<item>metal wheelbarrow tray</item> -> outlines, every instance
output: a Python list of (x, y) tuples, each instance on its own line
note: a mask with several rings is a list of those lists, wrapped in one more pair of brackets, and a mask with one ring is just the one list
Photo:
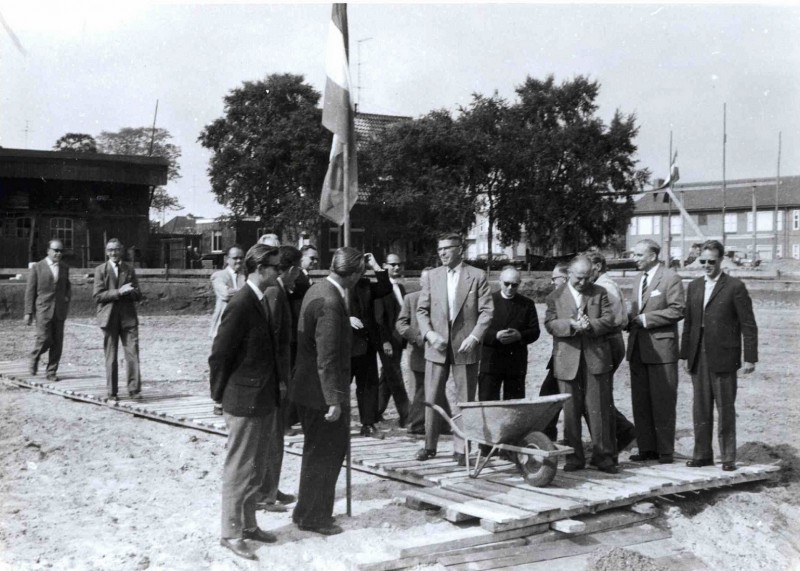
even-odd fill
[[(559, 411), (570, 396), (561, 394), (537, 398), (500, 401), (481, 401), (458, 403), (462, 413), (452, 418), (439, 406), (426, 403), (448, 421), (454, 433), (465, 440), (466, 448), (465, 453), (467, 474), (476, 479), (491, 457), (500, 451), (515, 464), (530, 485), (541, 487), (550, 483), (555, 475), (558, 457), (573, 453), (573, 448), (554, 443), (541, 432)], [(470, 467), (470, 447), (472, 443), (491, 448), (484, 457), (480, 446), (474, 470)], [(462, 426), (458, 426), (454, 421), (460, 417)]]

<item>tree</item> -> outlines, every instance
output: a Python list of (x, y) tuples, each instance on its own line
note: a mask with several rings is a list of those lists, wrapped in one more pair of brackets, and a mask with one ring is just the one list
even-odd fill
[(293, 236), (302, 230), (319, 224), (319, 199), (330, 153), (331, 135), (321, 126), (321, 111), (318, 106), (321, 95), (298, 74), (271, 74), (261, 81), (247, 82), (225, 95), (225, 115), (205, 127), (198, 138), (202, 145), (213, 152), (208, 171), (216, 200), (230, 209), (234, 216), (257, 215), (269, 221), (270, 226), (280, 232)]
[[(178, 161), (181, 155), (181, 148), (169, 141), (173, 138), (167, 129), (159, 128), (141, 127), (139, 128), (123, 128), (116, 132), (102, 131), (98, 138), (98, 147), (101, 153), (112, 154), (161, 157), (169, 160), (168, 181), (173, 182), (180, 178), (180, 167)], [(171, 210), (178, 210), (182, 208), (177, 198), (167, 193), (166, 188), (162, 186), (151, 187), (149, 199), (149, 208), (159, 214)]]
[(380, 220), (374, 230), (378, 239), (385, 242), (412, 239), (418, 246), (417, 251), (430, 250), (430, 245), (441, 233), (455, 231), (464, 234), (475, 221), (475, 196), (468, 192), (468, 179), (463, 137), (456, 122), (446, 110), (432, 112), (418, 119), (399, 122), (389, 126), (372, 140), (364, 144), (359, 156), (359, 184), (368, 192), (367, 207), (375, 220)]
[(56, 141), (53, 147), (54, 150), (87, 153), (97, 153), (98, 151), (96, 140), (90, 134), (74, 133), (67, 133)]
[(502, 241), (506, 244), (520, 240), (524, 228), (532, 245), (547, 248), (561, 243), (565, 249), (580, 250), (590, 245), (603, 246), (626, 227), (633, 210), (631, 194), (640, 189), (650, 176), (646, 169), (636, 169), (634, 138), (638, 132), (634, 115), (623, 116), (618, 109), (608, 127), (596, 115), (599, 84), (581, 76), (557, 86), (552, 75), (543, 81), (528, 77), (516, 91), (520, 99), (509, 111), (506, 149), (513, 151), (508, 166), (509, 176), (514, 179), (518, 191), (499, 194), (497, 204), (497, 219)]

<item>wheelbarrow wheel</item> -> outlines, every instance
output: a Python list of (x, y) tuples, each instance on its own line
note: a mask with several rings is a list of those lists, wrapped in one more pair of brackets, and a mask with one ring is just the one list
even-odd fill
[[(543, 487), (548, 485), (552, 481), (555, 476), (557, 468), (557, 457), (542, 459), (530, 454), (519, 452), (516, 455), (516, 462), (527, 483), (536, 487)], [(544, 451), (551, 451), (557, 449), (552, 441), (542, 433), (534, 431), (525, 436), (519, 444), (520, 447), (536, 449)]]

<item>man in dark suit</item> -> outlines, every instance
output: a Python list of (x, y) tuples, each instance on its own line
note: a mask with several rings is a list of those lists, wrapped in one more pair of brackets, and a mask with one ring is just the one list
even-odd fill
[(282, 492), (279, 487), (284, 451), (284, 432), (287, 402), (284, 398), (289, 382), (291, 371), (291, 343), (294, 324), (289, 297), (294, 287), (297, 276), (301, 274), (300, 265), (301, 253), (295, 246), (284, 245), (279, 247), (279, 274), (275, 285), (269, 285), (264, 294), (264, 300), (268, 307), (273, 337), (276, 347), (279, 386), (281, 387), (281, 407), (277, 414), (273, 415), (273, 425), (269, 431), (269, 440), (266, 451), (267, 463), (264, 478), (260, 487), (257, 508), (272, 512), (288, 512), (287, 504), (293, 503), (296, 499), (294, 495)]
[(494, 310), (492, 320), (483, 341), (483, 351), (480, 364), (479, 387), (479, 400), (484, 401), (500, 400), (501, 390), (503, 400), (518, 399), (525, 399), (525, 383), (527, 368), (527, 346), (539, 339), (540, 331), (537, 311), (532, 300), (518, 293), (522, 277), (514, 266), (506, 266), (499, 276), (500, 290), (492, 294)]
[(276, 537), (258, 528), (256, 517), (256, 503), (260, 485), (266, 473), (268, 446), (274, 426), (274, 417), (279, 414), (281, 365), (270, 308), (264, 301), (264, 293), (268, 286), (276, 284), (279, 253), (277, 248), (258, 244), (249, 249), (245, 257), (245, 267), (248, 275), (246, 285), (233, 296), (223, 314), (209, 359), (211, 398), (223, 406), (225, 422), (228, 429), (227, 452), (223, 474), (222, 503), (221, 545), (245, 559), (258, 559), (245, 540), (269, 543), (276, 541)]
[(366, 277), (362, 277), (348, 293), (348, 299), (351, 326), (353, 330), (353, 340), (351, 357), (351, 369), (356, 385), (356, 394), (361, 424), (361, 436), (370, 436), (375, 434), (375, 424), (379, 419), (378, 409), (379, 405), (377, 354), (380, 343), (379, 327), (375, 315), (375, 300), (392, 293), (392, 287), (387, 271), (382, 268), (371, 254), (367, 253), (363, 256), (367, 264), (374, 270), (377, 281), (373, 282)]
[(593, 264), (584, 256), (577, 256), (569, 265), (569, 281), (547, 296), (545, 327), (554, 338), (553, 357), (553, 372), (559, 383), (560, 393), (572, 395), (564, 406), (564, 431), (567, 444), (575, 450), (566, 457), (565, 471), (581, 470), (586, 467), (581, 434), (581, 423), (584, 410), (588, 413), (590, 431), (592, 439), (592, 463), (604, 472), (617, 473), (614, 459), (616, 452), (613, 397), (610, 376), (612, 365), (611, 351), (607, 336), (614, 328), (614, 318), (606, 291), (591, 282)]
[(685, 303), (684, 292), (680, 276), (659, 263), (660, 246), (654, 240), (644, 239), (634, 246), (634, 259), (641, 273), (635, 281), (628, 326), (629, 330), (627, 357), (630, 365), (632, 404), (639, 453), (629, 457), (633, 461), (658, 460), (661, 464), (673, 463), (678, 377), (678, 322), (683, 319)]
[(718, 241), (712, 240), (703, 243), (699, 260), (706, 275), (692, 281), (688, 286), (686, 312), (681, 347), (680, 358), (686, 360), (686, 368), (691, 373), (693, 385), (693, 413), (695, 440), (693, 456), (687, 463), (691, 468), (714, 464), (712, 443), (714, 402), (718, 412), (718, 437), (723, 471), (736, 470), (736, 414), (734, 405), (737, 389), (737, 371), (742, 365), (742, 346), (744, 350), (743, 375), (752, 373), (758, 360), (758, 331), (752, 308), (752, 302), (745, 285), (739, 280), (723, 273), (721, 267), (725, 247)]
[(125, 357), (128, 395), (132, 398), (141, 398), (141, 385), (139, 361), (138, 318), (135, 305), (142, 297), (133, 266), (121, 260), (124, 249), (120, 239), (112, 238), (106, 245), (107, 262), (97, 267), (94, 274), (93, 298), (97, 306), (97, 319), (104, 335), (104, 347), (108, 398), (118, 401), (118, 345), (121, 340)]
[(71, 284), (69, 278), (69, 267), (61, 262), (64, 246), (60, 240), (51, 240), (48, 245), (47, 256), (31, 267), (25, 293), (25, 308), (24, 321), (29, 327), (35, 317), (36, 325), (36, 336), (34, 348), (29, 357), (29, 373), (36, 376), (40, 356), (48, 351), (47, 379), (52, 382), (58, 382), (57, 372), (63, 347), (64, 325), (68, 312), (71, 295)]
[(399, 256), (395, 254), (389, 254), (384, 265), (392, 287), (392, 293), (375, 300), (375, 318), (378, 325), (380, 340), (378, 351), (382, 365), (382, 369), (379, 381), (379, 403), (378, 414), (380, 419), (387, 408), (390, 398), (394, 399), (396, 408), (399, 415), (399, 427), (404, 428), (407, 424), (409, 413), (409, 401), (405, 386), (401, 367), (402, 353), (406, 343), (395, 327), (406, 293), (404, 285), (397, 280), (402, 277), (402, 262)]
[[(445, 399), (445, 386), (451, 369), (454, 383), (453, 413), (458, 415), (460, 410), (455, 403), (474, 401), (476, 394), (481, 344), (492, 320), (493, 308), (491, 292), (484, 272), (462, 262), (463, 248), (460, 236), (452, 234), (439, 238), (437, 249), (442, 265), (426, 274), (422, 280), (417, 312), (420, 333), (426, 341), (425, 400), (440, 405)], [(425, 412), (425, 447), (419, 450), (416, 456), (417, 460), (424, 461), (436, 455), (439, 432), (438, 414), (428, 407)], [(465, 462), (464, 440), (454, 435), (454, 460), (462, 466)]]
[(299, 497), (293, 513), (293, 521), (301, 529), (332, 536), (344, 530), (334, 524), (333, 511), (336, 484), (348, 446), (350, 419), (350, 396), (352, 331), (347, 306), (347, 291), (355, 286), (364, 271), (364, 254), (346, 246), (334, 252), (330, 275), (310, 288), (303, 301), (298, 329), (298, 353), (297, 364), (290, 387), (290, 398), (297, 406), (305, 437), (301, 467)]

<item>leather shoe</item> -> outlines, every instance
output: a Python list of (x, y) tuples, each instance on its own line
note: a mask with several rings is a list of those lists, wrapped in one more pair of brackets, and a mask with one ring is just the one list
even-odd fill
[(137, 393), (133, 393), (129, 394), (129, 398), (135, 400), (141, 400), (144, 398), (143, 397), (140, 392), (135, 392)]
[(222, 538), (220, 541), (220, 545), (227, 548), (235, 554), (243, 558), (250, 560), (256, 560), (259, 558), (253, 553), (252, 553), (244, 540), (234, 538), (230, 539)]
[(572, 464), (565, 464), (564, 468), (562, 469), (566, 472), (572, 472), (582, 470), (586, 467), (584, 465)]
[(213, 414), (218, 416), (222, 416), (223, 414), (223, 409), (222, 405), (218, 404), (215, 404), (213, 408)]
[(696, 468), (714, 465), (713, 460), (709, 459), (698, 459), (700, 460), (691, 459), (686, 462), (686, 467)]
[(642, 462), (651, 460), (655, 460), (659, 459), (659, 455), (655, 452), (646, 451), (642, 452), (641, 451), (637, 454), (632, 455), (628, 458), (632, 461), (637, 462)]
[(288, 494), (284, 493), (279, 490), (276, 495), (276, 501), (282, 504), (289, 504), (294, 503), (297, 499), (296, 495)]
[(29, 364), (28, 371), (30, 375), (35, 376), (37, 375), (38, 367), (38, 363), (34, 362), (33, 362)]
[(420, 429), (414, 428), (416, 429), (411, 429), (410, 427), (407, 431), (408, 434), (415, 435), (422, 435), (426, 434), (424, 428)]
[(675, 461), (672, 454), (663, 454), (658, 457), (658, 462), (661, 464), (671, 464)]
[(453, 453), (453, 459), (457, 464), (459, 466), (466, 466), (466, 460), (465, 455), (466, 454), (454, 452), (456, 453)]
[(277, 537), (273, 534), (256, 527), (255, 529), (249, 530), (245, 529), (242, 533), (244, 539), (256, 541), (264, 543), (273, 543), (277, 541)]
[(598, 470), (605, 473), (610, 474), (618, 474), (619, 472), (618, 467), (613, 464), (609, 464), (611, 465), (599, 466), (597, 468)]
[(722, 468), (723, 471), (735, 471), (737, 468), (735, 463), (723, 463)]
[(58, 382), (61, 380), (60, 379), (57, 375), (53, 374), (49, 374), (48, 376), (47, 374), (47, 380), (50, 382)]
[(256, 502), (256, 509), (270, 512), (279, 513), (284, 513), (288, 511), (287, 507), (279, 503), (272, 501), (265, 501), (261, 502)]
[(117, 402), (119, 401), (119, 397), (116, 395), (108, 395), (107, 400)]
[(339, 526), (335, 524), (331, 524), (323, 526), (317, 527), (311, 527), (297, 524), (300, 530), (313, 532), (328, 536), (343, 533), (344, 530)]
[(366, 437), (372, 436), (372, 435), (374, 431), (374, 427), (370, 425), (362, 425), (361, 429), (360, 430), (360, 435)]
[(425, 461), (436, 456), (436, 451), (423, 448), (416, 453), (415, 458), (418, 461)]

